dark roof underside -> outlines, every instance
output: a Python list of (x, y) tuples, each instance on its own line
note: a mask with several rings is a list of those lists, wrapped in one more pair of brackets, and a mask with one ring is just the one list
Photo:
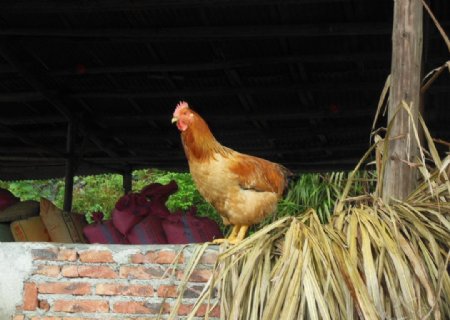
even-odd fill
[[(85, 1), (52, 0), (2, 0), (0, 12), (0, 179), (46, 178), (63, 176), (68, 153), (66, 145), (69, 122), (73, 124), (78, 174), (90, 174), (100, 172), (119, 172), (146, 167), (186, 170), (186, 160), (182, 150), (178, 131), (169, 121), (178, 100), (186, 100), (204, 117), (221, 143), (237, 150), (281, 163), (295, 171), (316, 171), (346, 169), (353, 167), (368, 148), (372, 123), (379, 97), (390, 68), (392, 11), (393, 1), (329, 0), (215, 0), (147, 0), (107, 0)], [(433, 86), (426, 96), (425, 114), (433, 136), (450, 140), (450, 88), (450, 78), (446, 72)], [(450, 56), (433, 23), (426, 18), (424, 48), (425, 72), (443, 64)], [(450, 4), (448, 0), (432, 1), (432, 9), (447, 31), (450, 25)]]

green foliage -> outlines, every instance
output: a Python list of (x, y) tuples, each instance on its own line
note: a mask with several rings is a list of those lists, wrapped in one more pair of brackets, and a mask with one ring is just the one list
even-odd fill
[(89, 221), (92, 212), (99, 211), (103, 212), (105, 215), (105, 219), (109, 219), (116, 202), (123, 194), (122, 184), (122, 176), (118, 174), (101, 174), (101, 175), (81, 177), (75, 177), (74, 181), (73, 202), (73, 211), (86, 213)]
[[(287, 195), (279, 204), (277, 212), (271, 217), (261, 224), (265, 225), (272, 222), (279, 218), (286, 216), (294, 216), (313, 208), (317, 213), (322, 223), (327, 223), (333, 211), (337, 200), (341, 195), (349, 176), (349, 173), (343, 172), (333, 172), (321, 174), (315, 173), (302, 174), (297, 181), (291, 183)], [(362, 171), (357, 173), (353, 183), (349, 195), (349, 197), (364, 194), (369, 194), (375, 190), (376, 180), (375, 173), (370, 171)]]
[(34, 200), (39, 201), (42, 196), (54, 202), (58, 203), (58, 201), (62, 202), (64, 191), (64, 184), (63, 180), (57, 179), (52, 179), (50, 180), (30, 180), (14, 181), (10, 182), (0, 181), (0, 187), (7, 189), (12, 192), (15, 196), (20, 198), (22, 201), (27, 200)]
[[(122, 182), (122, 176), (117, 174), (103, 174), (94, 176), (74, 177), (73, 202), (73, 211), (82, 212), (86, 214), (89, 221), (92, 212), (101, 211), (105, 213), (105, 219), (109, 219), (116, 202), (123, 195)], [(189, 209), (193, 205), (197, 207), (199, 216), (207, 216), (219, 222), (220, 218), (212, 206), (204, 200), (197, 190), (189, 173), (168, 172), (154, 169), (146, 169), (133, 171), (133, 192), (138, 192), (147, 185), (154, 182), (166, 184), (173, 180), (177, 182), (179, 188), (178, 192), (171, 196), (167, 202), (167, 206), (172, 212), (180, 209), (185, 210)], [(0, 181), (0, 187), (10, 190), (16, 196), (23, 200), (34, 200), (39, 201), (42, 196), (55, 203), (58, 207), (62, 208), (63, 204), (64, 190), (64, 181), (61, 179), (52, 179), (50, 180), (28, 180), (9, 182), (4, 182)]]
[[(302, 174), (297, 181), (291, 183), (287, 195), (280, 203), (276, 213), (261, 223), (257, 228), (267, 224), (281, 217), (297, 215), (311, 208), (315, 209), (322, 223), (326, 223), (334, 209), (335, 202), (339, 197), (348, 178), (348, 174), (343, 172), (335, 172), (331, 173), (319, 174), (314, 173)], [(208, 217), (218, 222), (220, 226), (224, 228), (220, 217), (212, 206), (204, 200), (197, 190), (190, 174), (186, 173), (170, 172), (153, 169), (144, 169), (133, 171), (133, 192), (138, 192), (147, 185), (154, 182), (166, 184), (173, 180), (177, 182), (179, 188), (177, 192), (169, 198), (166, 204), (170, 211), (186, 210), (195, 205), (199, 215)], [(103, 174), (94, 176), (78, 177), (74, 178), (73, 210), (85, 213), (89, 221), (91, 220), (91, 213), (97, 211), (105, 212), (105, 219), (109, 219), (116, 202), (123, 195), (122, 182), (122, 176), (117, 174)], [(59, 207), (63, 207), (64, 180), (59, 179), (50, 180), (31, 180), (8, 182), (0, 182), (0, 187), (8, 189), (15, 195), (23, 200), (38, 200), (43, 197), (52, 201)], [(374, 190), (375, 182), (374, 172), (360, 172), (356, 177), (349, 195), (368, 194)]]
[(138, 193), (142, 188), (151, 183), (158, 182), (156, 183), (166, 184), (173, 180), (177, 181), (178, 187), (178, 191), (169, 198), (166, 204), (169, 210), (173, 212), (179, 209), (186, 210), (193, 206), (197, 206), (197, 214), (201, 216), (206, 216), (220, 223), (221, 223), (221, 218), (212, 206), (207, 202), (204, 199), (197, 190), (190, 174), (188, 173), (168, 172), (155, 169), (146, 169), (133, 172), (133, 190)]

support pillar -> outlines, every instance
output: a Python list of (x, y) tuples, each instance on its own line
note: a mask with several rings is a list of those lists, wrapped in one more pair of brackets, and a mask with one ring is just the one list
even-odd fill
[(124, 194), (127, 194), (132, 191), (132, 170), (131, 168), (127, 168), (123, 173), (122, 175), (123, 179), (123, 186)]
[(67, 131), (66, 154), (67, 152), (66, 164), (65, 179), (64, 196), (63, 211), (70, 212), (72, 208), (74, 176), (76, 164), (75, 152), (74, 151), (75, 147), (75, 143), (76, 127), (75, 123), (71, 121), (68, 125)]
[[(423, 8), (420, 0), (395, 0), (392, 39), (391, 84), (388, 109), (388, 122), (393, 121), (391, 130), (388, 139), (389, 144), (386, 165), (383, 182), (383, 199), (388, 202), (392, 197), (401, 200), (405, 199), (414, 188), (417, 182), (417, 169), (410, 165), (415, 162), (418, 152), (418, 147), (412, 127), (413, 122), (417, 129), (420, 100), (420, 92), (422, 61), (423, 33)], [(394, 118), (397, 111), (401, 106), (403, 100), (411, 107), (412, 119), (405, 110), (401, 109)]]

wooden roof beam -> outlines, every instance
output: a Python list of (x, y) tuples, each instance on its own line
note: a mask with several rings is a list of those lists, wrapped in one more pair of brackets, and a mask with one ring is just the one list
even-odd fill
[(3, 1), (2, 8), (2, 12), (9, 13), (24, 13), (28, 12), (35, 13), (80, 13), (109, 12), (132, 10), (142, 10), (159, 8), (184, 7), (189, 7), (193, 8), (200, 7), (228, 7), (235, 6), (258, 5), (295, 4), (297, 5), (316, 4), (327, 4), (345, 2), (350, 2), (350, 0), (229, 0), (225, 1), (221, 0), (192, 0), (188, 1), (182, 0), (111, 0), (103, 0), (76, 2), (65, 0), (46, 0), (45, 4), (32, 1), (20, 0), (9, 0)]
[(79, 121), (67, 106), (65, 101), (63, 99), (61, 94), (56, 91), (48, 89), (42, 80), (48, 77), (41, 68), (38, 68), (42, 71), (30, 71), (29, 68), (25, 67), (21, 61), (16, 58), (16, 52), (21, 51), (18, 45), (17, 45), (12, 42), (5, 39), (0, 39), (0, 55), (19, 71), (22, 77), (38, 92), (66, 118), (68, 122), (79, 122), (79, 129), (84, 135), (89, 135), (93, 143), (97, 145), (102, 150), (111, 156), (118, 156), (113, 150), (108, 147), (106, 147), (102, 141), (93, 135), (89, 133), (89, 129), (83, 122)]
[[(77, 98), (115, 98), (119, 99), (136, 98), (182, 98), (186, 99), (197, 96), (218, 96), (242, 94), (269, 94), (288, 92), (305, 91), (324, 92), (322, 93), (333, 92), (357, 92), (362, 91), (379, 92), (382, 88), (384, 81), (356, 82), (347, 82), (342, 81), (333, 83), (301, 83), (284, 85), (276, 84), (269, 86), (253, 86), (231, 87), (215, 87), (202, 89), (192, 88), (185, 88), (178, 90), (153, 90), (150, 87), (147, 91), (131, 92), (94, 92), (83, 92), (69, 93), (67, 96)], [(429, 93), (448, 93), (448, 86), (436, 84), (430, 88)]]
[(37, 72), (31, 72), (24, 65), (17, 57), (18, 47), (11, 42), (6, 39), (0, 39), (0, 55), (12, 66), (17, 69), (20, 74), (24, 79), (27, 82), (39, 93), (47, 100), (65, 117), (67, 121), (75, 120), (74, 116), (61, 100), (59, 96), (45, 86), (41, 80), (42, 74), (39, 75)]
[[(384, 82), (367, 82), (347, 83), (342, 81), (337, 83), (312, 83), (265, 86), (239, 87), (216, 87), (205, 89), (197, 89), (193, 88), (189, 89), (172, 90), (164, 91), (160, 90), (154, 91), (149, 90), (136, 92), (98, 92), (97, 91), (68, 93), (64, 97), (75, 98), (113, 98), (118, 99), (141, 98), (182, 98), (186, 99), (190, 97), (201, 96), (215, 96), (245, 94), (255, 94), (291, 92), (300, 91), (329, 92), (344, 92), (367, 91), (379, 92)], [(0, 93), (0, 102), (11, 102), (40, 101), (46, 99), (43, 93), (25, 91), (24, 92), (8, 93)], [(448, 86), (435, 84), (426, 93), (431, 94), (448, 93)]]
[(389, 35), (391, 30), (389, 24), (385, 23), (336, 23), (332, 24), (294, 25), (271, 25), (249, 26), (221, 26), (199, 27), (175, 27), (169, 28), (165, 27), (153, 28), (121, 28), (97, 29), (29, 28), (19, 28), (7, 27), (0, 29), (0, 36), (27, 37), (66, 38), (75, 38), (79, 39), (86, 38), (131, 39), (137, 39), (145, 41), (193, 41), (213, 39), (231, 39), (266, 38), (291, 37), (306, 37), (376, 35)]
[[(349, 152), (357, 152), (368, 149), (368, 143), (361, 142), (342, 145), (329, 145), (309, 147), (301, 146), (297, 148), (280, 148), (280, 150), (269, 150), (263, 146), (247, 147), (239, 147), (241, 153), (242, 152), (264, 157), (275, 156), (279, 153), (282, 153), (286, 155), (307, 155), (327, 150), (334, 152), (338, 151)], [(166, 155), (159, 154), (159, 152), (167, 152), (167, 149), (160, 148), (150, 150), (147, 152), (142, 152), (136, 156), (118, 156), (113, 158), (93, 156), (95, 157), (86, 156), (84, 160), (90, 163), (95, 162), (108, 163), (116, 161), (119, 163), (128, 162), (132, 163), (135, 162), (154, 160), (167, 160)], [(39, 157), (31, 157), (18, 155), (12, 156), (7, 155), (5, 156), (0, 155), (0, 160), (9, 160), (13, 159), (17, 160), (35, 162)], [(187, 161), (181, 149), (176, 149), (171, 153), (170, 160), (183, 161)], [(56, 160), (58, 157), (47, 156), (42, 158)]]
[(7, 133), (8, 135), (17, 139), (23, 143), (27, 145), (32, 147), (39, 152), (55, 155), (65, 160), (66, 156), (67, 155), (63, 152), (59, 151), (37, 142), (26, 134), (16, 131), (12, 129), (7, 126), (0, 124), (0, 130), (1, 130)]
[[(311, 118), (326, 118), (339, 119), (356, 118), (369, 116), (373, 116), (376, 110), (372, 108), (361, 108), (356, 110), (342, 111), (338, 113), (332, 113), (324, 111), (309, 111), (285, 112), (281, 113), (279, 108), (270, 113), (266, 113), (258, 112), (248, 116), (251, 118), (257, 120), (272, 120), (276, 121), (291, 120), (297, 120), (302, 119), (307, 120)], [(119, 123), (129, 121), (135, 122), (135, 121), (151, 119), (161, 121), (168, 120), (168, 114), (157, 114), (151, 115), (147, 114), (139, 115), (129, 115), (123, 114), (121, 115), (105, 115), (103, 119), (104, 123), (114, 122)], [(207, 117), (207, 121), (222, 121), (224, 120), (232, 122), (246, 119), (246, 117), (242, 115), (230, 113), (226, 114), (219, 114), (209, 114)], [(277, 111), (280, 113), (275, 113)]]
[[(99, 66), (87, 67), (84, 74), (104, 74), (109, 73), (113, 74), (132, 73), (173, 72), (206, 71), (204, 70), (220, 70), (230, 68), (238, 68), (251, 67), (272, 64), (297, 63), (313, 63), (317, 62), (324, 63), (352, 62), (357, 61), (390, 61), (390, 56), (385, 52), (373, 52), (369, 53), (352, 53), (346, 54), (340, 53), (332, 54), (324, 53), (326, 54), (307, 55), (303, 54), (299, 55), (288, 55), (273, 57), (233, 59), (231, 60), (223, 60), (208, 62), (180, 63), (159, 63), (140, 65), (118, 66)], [(80, 75), (73, 67), (69, 69), (59, 69), (49, 71), (49, 75), (55, 76)], [(18, 71), (10, 65), (0, 65), (0, 73), (13, 73)], [(439, 62), (444, 59), (443, 57)]]

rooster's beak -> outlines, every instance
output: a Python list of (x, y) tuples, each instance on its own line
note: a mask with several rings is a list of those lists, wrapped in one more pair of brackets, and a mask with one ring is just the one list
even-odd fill
[(173, 117), (171, 120), (171, 122), (172, 124), (177, 122), (178, 120), (178, 118), (177, 117)]

